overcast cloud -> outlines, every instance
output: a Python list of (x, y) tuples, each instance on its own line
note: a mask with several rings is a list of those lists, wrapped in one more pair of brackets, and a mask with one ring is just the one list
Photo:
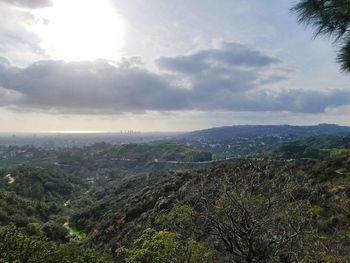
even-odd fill
[[(116, 64), (110, 61), (102, 60), (91, 62), (68, 62), (47, 60), (36, 62), (24, 68), (17, 68), (4, 58), (0, 58), (0, 83), (1, 89), (0, 105), (15, 110), (41, 110), (59, 113), (98, 114), (111, 114), (131, 112), (196, 110), (205, 111), (225, 110), (230, 111), (284, 111), (308, 113), (323, 113), (327, 108), (346, 105), (350, 103), (350, 95), (349, 91), (331, 89), (327, 91), (309, 91), (301, 89), (281, 89), (277, 91), (269, 89), (268, 84), (277, 85), (288, 78), (286, 71), (278, 71), (281, 61), (275, 58), (237, 43), (225, 43), (217, 48), (202, 50), (184, 56), (160, 58), (156, 61), (161, 71), (157, 73), (151, 71), (141, 64), (135, 58), (125, 59), (122, 63)], [(276, 68), (276, 74), (268, 74), (272, 68)]]
[(51, 6), (52, 4), (51, 0), (0, 0), (0, 2), (3, 2), (8, 4), (17, 6), (22, 7), (33, 9), (45, 7)]
[(30, 30), (27, 26), (37, 22), (36, 17), (28, 11), (30, 9), (14, 8), (13, 4), (18, 2), (8, 1), (12, 3), (11, 5), (7, 4), (2, 0), (0, 0), (0, 55), (11, 60), (11, 62), (17, 66), (23, 66), (43, 58), (47, 57), (42, 49), (40, 45), (40, 37)]

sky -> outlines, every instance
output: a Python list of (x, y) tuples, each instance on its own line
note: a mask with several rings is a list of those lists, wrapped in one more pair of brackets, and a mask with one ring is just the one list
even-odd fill
[(0, 0), (0, 123), (0, 132), (96, 131), (105, 132), (116, 132), (128, 130), (143, 131), (186, 131), (212, 127), (240, 124), (292, 124), (296, 125), (326, 123), (350, 125), (350, 99), (349, 76), (340, 71), (335, 61), (336, 46), (326, 38), (313, 39), (312, 30), (296, 23), (296, 16), (289, 11), (297, 0), (167, 0)]

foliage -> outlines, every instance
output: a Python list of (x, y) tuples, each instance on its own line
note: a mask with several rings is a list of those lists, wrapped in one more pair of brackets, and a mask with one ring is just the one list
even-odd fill
[(188, 230), (188, 232), (191, 232), (192, 223), (195, 212), (191, 206), (183, 204), (178, 203), (174, 205), (170, 211), (164, 210), (160, 211), (156, 216), (155, 219), (155, 223), (157, 226), (161, 226), (167, 229), (169, 229), (173, 231), (176, 231), (187, 232), (183, 230)]
[(310, 147), (306, 145), (299, 145), (294, 142), (290, 142), (292, 143), (287, 143), (279, 145), (275, 151), (274, 149), (274, 155), (279, 158), (284, 159), (297, 159), (306, 158), (319, 159), (324, 157), (328, 154), (312, 147)]
[(316, 137), (308, 137), (280, 144), (272, 148), (272, 154), (275, 158), (286, 159), (325, 159), (331, 156), (331, 158), (341, 156), (345, 157), (349, 155), (350, 141), (350, 136), (318, 136)]
[[(26, 166), (22, 166), (11, 169), (4, 169), (0, 170), (0, 204), (1, 208), (0, 215), (0, 225), (5, 225), (12, 223), (23, 229), (29, 234), (34, 236), (44, 232), (49, 239), (53, 240), (65, 242), (69, 240), (67, 233), (59, 216), (63, 216), (64, 208), (64, 203), (68, 200), (79, 194), (86, 189), (84, 183), (75, 176), (66, 174), (61, 171), (54, 168), (43, 168)], [(7, 179), (11, 178), (12, 182)]]
[(340, 43), (340, 49), (338, 55), (338, 61), (341, 65), (342, 70), (349, 72), (350, 70), (350, 36), (349, 32), (350, 22), (350, 0), (302, 0), (291, 9), (298, 15), (298, 21), (304, 24), (313, 26), (315, 29), (315, 37), (319, 35), (326, 35)]
[(62, 225), (52, 221), (48, 221), (43, 225), (42, 230), (45, 234), (50, 240), (61, 241), (68, 241), (69, 239), (69, 233), (67, 229)]
[[(38, 241), (42, 249), (49, 249), (48, 258), (59, 253), (66, 256), (59, 262), (69, 262), (73, 257), (78, 262), (89, 262), (90, 258), (97, 257), (95, 251), (80, 249), (79, 245), (96, 246), (98, 250), (110, 253), (118, 248), (119, 255), (113, 254), (117, 260), (131, 262), (222, 262), (343, 262), (349, 259), (350, 208), (350, 172), (349, 137), (343, 136), (307, 137), (278, 147), (280, 159), (273, 154), (271, 159), (255, 156), (245, 159), (227, 161), (217, 165), (207, 165), (199, 169), (179, 169), (180, 165), (174, 166), (175, 171), (152, 161), (121, 162), (113, 159), (123, 155), (115, 151), (117, 147), (105, 144), (83, 148), (65, 149), (64, 152), (73, 154), (73, 159), (66, 158), (64, 165), (59, 166), (31, 167), (27, 166), (0, 170), (0, 224), (15, 223), (23, 232), (11, 229), (13, 236), (25, 236), (24, 240)], [(159, 146), (127, 145), (124, 154), (130, 150), (131, 156), (145, 157)], [(171, 145), (167, 147), (155, 151), (151, 158), (167, 152), (173, 154), (172, 150), (180, 147)], [(92, 176), (97, 179), (87, 188), (83, 180)], [(309, 159), (311, 154), (320, 154), (319, 158)], [(13, 244), (7, 238), (2, 244)], [(67, 230), (71, 232), (69, 244), (67, 236)], [(8, 173), (15, 181), (10, 184)], [(11, 263), (14, 258), (4, 258)], [(34, 257), (37, 248), (32, 248)], [(65, 243), (60, 245), (52, 241)]]
[(184, 145), (167, 143), (163, 143), (161, 144), (128, 144), (113, 148), (111, 151), (111, 156), (119, 158), (131, 159), (142, 160), (150, 160), (152, 161), (156, 159), (159, 161), (172, 161), (189, 162), (208, 161), (212, 159), (211, 153), (207, 152), (199, 151)]
[(199, 201), (204, 210), (203, 216), (205, 221), (210, 227), (210, 233), (219, 238), (234, 260), (242, 262), (271, 262), (275, 258), (282, 258), (292, 260), (298, 249), (298, 239), (303, 238), (310, 225), (309, 203), (297, 197), (299, 181), (295, 179), (291, 179), (289, 174), (283, 173), (283, 171), (273, 171), (268, 163), (251, 163), (244, 173), (236, 177), (234, 173), (240, 172), (238, 167), (225, 177), (221, 184), (223, 187), (217, 200), (208, 199), (205, 195)]
[(133, 249), (127, 249), (123, 247), (117, 249), (117, 253), (126, 255), (125, 263), (169, 263), (182, 262), (187, 263), (212, 262), (213, 256), (204, 246), (192, 239), (185, 240), (181, 240), (179, 235), (164, 230), (158, 231), (149, 228), (144, 230), (140, 237), (133, 242)]
[(96, 263), (111, 262), (103, 256), (98, 254), (93, 249), (85, 249), (72, 245), (59, 245), (55, 243), (47, 241), (45, 238), (41, 237), (36, 238), (27, 236), (13, 225), (0, 228), (0, 254), (1, 262), (14, 262), (43, 263)]
[(333, 149), (330, 153), (330, 157), (334, 158), (341, 157), (349, 157), (350, 155), (350, 149)]

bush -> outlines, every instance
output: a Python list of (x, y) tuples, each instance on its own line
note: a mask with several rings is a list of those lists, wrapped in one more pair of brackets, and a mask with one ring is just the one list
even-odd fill
[(102, 256), (97, 254), (93, 249), (83, 249), (73, 245), (59, 245), (55, 243), (47, 241), (44, 237), (38, 238), (29, 237), (26, 235), (13, 225), (11, 225), (0, 228), (0, 263), (14, 262), (39, 263), (98, 263), (111, 262), (111, 261)]
[(52, 221), (50, 221), (44, 224), (42, 229), (46, 236), (51, 240), (58, 241), (62, 241), (64, 242), (69, 241), (69, 233), (67, 229), (62, 225), (59, 224)]

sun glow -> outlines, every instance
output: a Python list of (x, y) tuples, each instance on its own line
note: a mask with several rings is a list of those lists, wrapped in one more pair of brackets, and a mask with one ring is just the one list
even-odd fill
[(120, 50), (124, 43), (124, 25), (122, 20), (111, 5), (108, 0), (54, 0), (53, 7), (35, 11), (42, 22), (34, 26), (34, 30), (40, 35), (42, 47), (49, 56), (55, 59), (61, 59), (67, 61), (93, 60), (102, 58), (114, 60), (118, 58)]

